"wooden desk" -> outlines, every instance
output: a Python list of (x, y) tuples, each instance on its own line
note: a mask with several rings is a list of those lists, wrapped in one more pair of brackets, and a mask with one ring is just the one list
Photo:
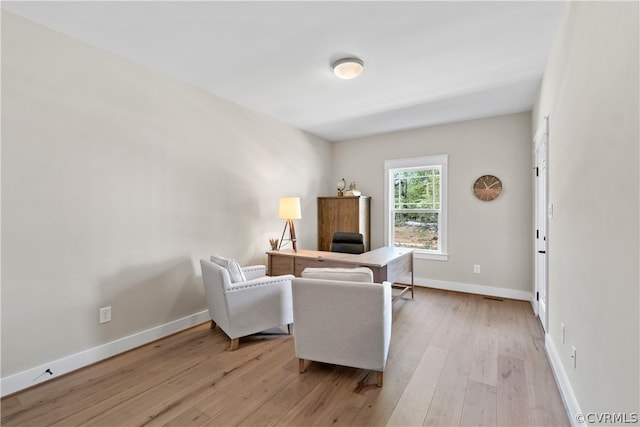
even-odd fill
[[(401, 289), (400, 295), (394, 295), (394, 300), (410, 290), (413, 299), (413, 257), (411, 249), (388, 247), (383, 247), (361, 254), (351, 254), (300, 249), (296, 252), (290, 249), (277, 251), (268, 251), (268, 267), (269, 275), (291, 274), (300, 277), (303, 270), (308, 267), (368, 267), (373, 271), (374, 282), (379, 283), (386, 281), (392, 282), (394, 287)], [(410, 275), (410, 284), (405, 284), (400, 282), (406, 275)]]

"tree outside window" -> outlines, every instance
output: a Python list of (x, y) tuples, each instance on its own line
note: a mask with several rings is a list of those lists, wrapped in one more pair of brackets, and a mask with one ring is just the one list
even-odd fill
[(411, 248), (424, 253), (446, 254), (446, 186), (447, 156), (432, 156), (409, 159), (392, 160), (385, 162), (385, 169), (387, 180), (387, 193), (386, 204), (387, 218), (386, 225), (388, 246)]
[(398, 170), (393, 173), (394, 189), (394, 204), (393, 208), (394, 222), (394, 246), (439, 251), (440, 183), (440, 167), (436, 166), (425, 169), (415, 170)]

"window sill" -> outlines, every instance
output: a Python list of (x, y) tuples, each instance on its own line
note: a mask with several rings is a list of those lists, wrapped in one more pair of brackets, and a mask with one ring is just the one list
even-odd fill
[(448, 254), (444, 253), (438, 253), (416, 250), (414, 252), (414, 258), (419, 259), (431, 260), (442, 261), (448, 261)]

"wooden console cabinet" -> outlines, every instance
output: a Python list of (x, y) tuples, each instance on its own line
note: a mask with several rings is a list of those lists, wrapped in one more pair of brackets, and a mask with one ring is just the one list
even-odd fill
[(365, 252), (370, 250), (370, 196), (360, 196), (358, 197), (318, 197), (317, 202), (317, 210), (318, 234), (317, 238), (319, 251), (330, 251), (331, 238), (334, 232), (354, 232), (363, 234), (364, 238)]

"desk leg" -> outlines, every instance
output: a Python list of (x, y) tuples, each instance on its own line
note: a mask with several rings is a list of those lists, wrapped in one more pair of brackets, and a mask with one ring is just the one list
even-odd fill
[(397, 289), (401, 289), (400, 293), (393, 297), (392, 302), (400, 298), (409, 291), (411, 291), (411, 299), (414, 299), (414, 279), (413, 264), (413, 260), (411, 257), (408, 264), (410, 275), (410, 284), (396, 283), (392, 283), (392, 287)]
[(411, 294), (412, 300), (414, 297), (414, 276), (413, 269), (412, 267), (411, 276)]
[(412, 300), (414, 296), (413, 293), (413, 284), (398, 284), (394, 283), (393, 282), (392, 287), (397, 289), (401, 289), (400, 293), (399, 293), (392, 298), (392, 301), (394, 301), (401, 298), (403, 295), (409, 291), (411, 291), (411, 298)]

